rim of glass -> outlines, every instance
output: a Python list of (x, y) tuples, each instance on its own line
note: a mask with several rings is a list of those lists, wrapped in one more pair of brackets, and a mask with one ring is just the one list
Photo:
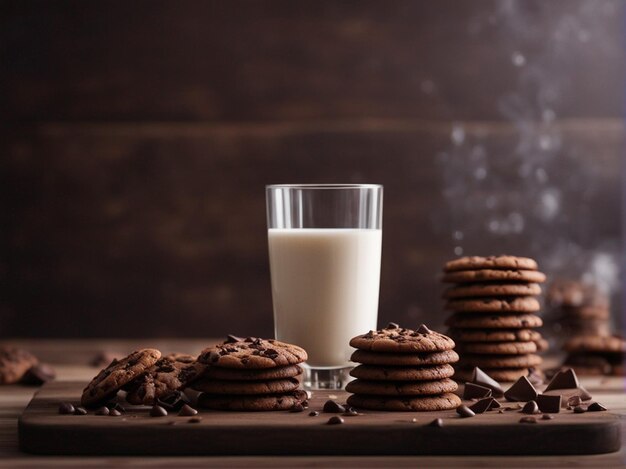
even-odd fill
[(300, 188), (307, 189), (372, 189), (383, 188), (383, 184), (271, 184), (265, 186), (267, 190), (272, 189), (286, 188), (289, 189), (296, 189)]

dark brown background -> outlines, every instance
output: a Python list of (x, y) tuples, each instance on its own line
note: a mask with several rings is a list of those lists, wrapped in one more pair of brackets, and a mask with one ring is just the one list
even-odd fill
[(443, 318), (437, 275), (442, 263), (456, 254), (520, 253), (535, 256), (552, 276), (583, 277), (615, 292), (620, 240), (620, 206), (624, 87), (624, 2), (615, 1), (447, 1), (379, 1), (68, 2), (0, 1), (0, 95), (1, 275), (0, 330), (6, 336), (214, 336), (226, 333), (272, 335), (272, 320), (264, 209), (264, 184), (284, 182), (372, 182), (385, 184), (384, 243), (379, 322), (394, 320), (410, 325), (425, 321), (440, 328)]

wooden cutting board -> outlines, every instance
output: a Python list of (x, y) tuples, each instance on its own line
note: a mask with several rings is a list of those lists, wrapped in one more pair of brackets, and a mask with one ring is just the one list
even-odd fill
[[(85, 455), (238, 455), (284, 454), (299, 455), (405, 455), (410, 454), (465, 455), (512, 455), (594, 454), (617, 451), (620, 446), (620, 417), (607, 412), (577, 414), (563, 410), (552, 420), (539, 420), (534, 424), (518, 423), (523, 415), (516, 411), (508, 411), (502, 414), (493, 411), (462, 420), (454, 411), (418, 413), (367, 412), (362, 416), (346, 417), (344, 425), (326, 425), (331, 414), (320, 413), (318, 417), (310, 417), (307, 412), (321, 409), (331, 393), (337, 395), (337, 402), (345, 402), (346, 393), (317, 392), (310, 400), (310, 408), (303, 413), (275, 412), (254, 413), (201, 411), (201, 423), (189, 423), (189, 417), (170, 416), (157, 418), (148, 416), (149, 408), (127, 406), (127, 413), (121, 417), (58, 415), (58, 404), (64, 401), (77, 403), (85, 382), (53, 382), (46, 385), (35, 395), (19, 420), (20, 447), (23, 451), (40, 454)], [(445, 422), (442, 429), (426, 425), (438, 416)]]

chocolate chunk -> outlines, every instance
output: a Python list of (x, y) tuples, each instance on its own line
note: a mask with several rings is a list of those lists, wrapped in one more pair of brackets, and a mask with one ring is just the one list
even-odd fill
[(593, 402), (587, 407), (587, 411), (592, 412), (603, 411), (607, 411), (608, 409), (604, 406), (601, 404), (597, 402)]
[(476, 415), (474, 411), (464, 405), (460, 405), (456, 410), (456, 413), (462, 418), (474, 417)]
[(543, 420), (550, 420), (554, 419), (554, 416), (549, 414), (543, 414), (541, 418)]
[(229, 334), (224, 342), (224, 344), (239, 342), (245, 341), (244, 340), (244, 339), (240, 337), (230, 334)]
[(579, 397), (583, 401), (589, 401), (592, 397), (587, 390), (582, 387), (578, 387), (580, 388), (555, 390), (547, 391), (542, 394), (549, 395), (562, 395), (562, 407), (567, 407), (569, 399), (573, 397)]
[(332, 400), (327, 400), (323, 407), (323, 411), (327, 413), (342, 413), (346, 411), (345, 407), (339, 404)]
[(578, 406), (582, 404), (582, 400), (580, 396), (576, 395), (577, 396), (572, 396), (567, 399), (567, 406), (570, 407), (574, 407)]
[(109, 415), (112, 416), (120, 416), (123, 414), (120, 411), (114, 408), (109, 411)]
[(562, 399), (560, 395), (555, 396), (542, 394), (542, 395), (537, 396), (536, 401), (539, 408), (541, 412), (548, 413), (559, 413), (561, 406), (561, 401)]
[(301, 404), (299, 403), (295, 403), (289, 410), (289, 412), (296, 413), (303, 412), (304, 410), (304, 406)]
[(328, 425), (333, 425), (342, 424), (344, 423), (344, 419), (338, 416), (334, 416), (330, 418), (329, 419), (327, 422)]
[(523, 417), (518, 421), (521, 423), (529, 423), (533, 424), (538, 422), (537, 421), (534, 417)]
[(579, 388), (580, 385), (578, 380), (576, 374), (573, 369), (570, 368), (557, 372), (550, 382), (548, 384), (544, 392), (544, 393), (551, 390), (562, 389), (572, 389)]
[(319, 412), (317, 411), (311, 411), (308, 415), (312, 417), (320, 415), (319, 414)]
[(544, 380), (542, 375), (534, 368), (529, 368), (529, 372), (527, 376), (528, 379), (531, 384), (535, 385), (539, 385), (543, 384)]
[(527, 378), (525, 376), (521, 376), (507, 391), (504, 392), (504, 396), (508, 401), (517, 402), (523, 402), (530, 401), (536, 399), (538, 394), (537, 391)]
[(178, 413), (179, 416), (193, 416), (198, 414), (198, 411), (187, 404), (184, 404)]
[(31, 367), (23, 376), (21, 382), (27, 385), (33, 385), (38, 386), (50, 381), (54, 380), (56, 376), (55, 370), (51, 366), (46, 364), (41, 363)]
[(126, 412), (126, 410), (123, 406), (116, 402), (115, 403), (111, 403), (106, 405), (109, 409), (110, 411), (115, 410), (121, 413), (122, 414)]
[(151, 409), (149, 415), (152, 417), (160, 417), (167, 416), (168, 414), (167, 410), (164, 408), (158, 405), (154, 405)]
[(471, 381), (473, 384), (477, 384), (481, 386), (486, 387), (492, 390), (492, 395), (495, 397), (500, 397), (503, 395), (503, 391), (499, 383), (492, 378), (479, 368), (475, 367), (473, 371)]
[(416, 332), (423, 334), (428, 334), (432, 333), (432, 329), (431, 331), (425, 324), (421, 324), (417, 330)]
[(77, 415), (87, 415), (87, 413), (88, 413), (86, 409), (82, 407), (76, 407), (74, 411), (74, 414)]
[(521, 411), (522, 413), (529, 414), (535, 414), (539, 413), (539, 408), (537, 404), (534, 400), (531, 400), (524, 405)]
[(346, 410), (342, 415), (347, 417), (356, 416), (360, 415), (357, 410), (352, 407), (350, 407), (346, 409)]
[(75, 410), (74, 406), (70, 403), (66, 402), (63, 402), (59, 405), (58, 410), (59, 414), (72, 414), (76, 411)]
[(181, 409), (185, 404), (190, 404), (188, 397), (181, 391), (176, 390), (168, 393), (167, 394), (156, 399), (156, 404), (160, 406), (169, 411), (177, 411)]
[(444, 426), (443, 420), (440, 418), (438, 418), (431, 421), (431, 422), (427, 424), (427, 426), (440, 428)]
[(491, 402), (491, 404), (488, 410), (492, 410), (499, 409), (502, 407), (500, 403), (495, 399), (494, 398)]
[(385, 329), (398, 329), (400, 327), (397, 323), (391, 322), (389, 322), (386, 327)]
[(485, 412), (491, 408), (492, 402), (496, 400), (492, 397), (488, 397), (480, 400), (468, 408), (476, 414), (481, 414)]
[(102, 416), (106, 416), (110, 414), (110, 411), (108, 407), (104, 406), (102, 406), (95, 411), (95, 415)]
[(462, 398), (466, 400), (478, 398), (479, 399), (489, 397), (493, 394), (491, 389), (487, 387), (472, 383), (466, 382), (464, 386), (464, 390)]
[(573, 412), (576, 413), (582, 413), (586, 412), (585, 408), (584, 408), (581, 406), (577, 406), (573, 408)]
[(196, 416), (197, 417), (193, 417), (188, 420), (189, 423), (200, 423), (202, 421), (202, 417)]

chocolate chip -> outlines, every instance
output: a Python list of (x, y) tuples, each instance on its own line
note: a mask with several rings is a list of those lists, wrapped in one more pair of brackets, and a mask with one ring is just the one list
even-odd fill
[(521, 423), (529, 423), (533, 424), (537, 423), (537, 420), (533, 417), (523, 417), (518, 421)]
[(115, 409), (110, 410), (109, 413), (110, 416), (120, 416), (123, 414), (120, 411), (114, 408)]
[(59, 414), (73, 414), (75, 410), (74, 406), (70, 403), (66, 402), (63, 402), (59, 405), (58, 410)]
[(456, 409), (456, 413), (462, 418), (474, 417), (476, 415), (475, 412), (471, 410), (471, 409), (464, 405), (461, 405)]
[(573, 408), (573, 412), (576, 413), (582, 413), (586, 412), (585, 408), (584, 408), (581, 406), (577, 406)]
[(425, 324), (421, 324), (417, 330), (416, 332), (420, 333), (421, 334), (428, 334), (432, 333), (432, 329), (431, 331)]
[(188, 420), (189, 423), (200, 423), (202, 421), (202, 417), (196, 416), (198, 417), (193, 417)]
[(427, 424), (427, 426), (440, 428), (444, 426), (444, 423), (442, 419), (440, 418), (438, 418), (431, 421), (431, 422)]
[(587, 411), (593, 412), (602, 411), (607, 411), (608, 409), (603, 405), (597, 402), (593, 402), (587, 407)]
[(149, 415), (152, 417), (160, 417), (167, 416), (168, 414), (167, 410), (164, 408), (158, 405), (154, 405), (151, 409)]
[(537, 398), (538, 392), (526, 377), (522, 376), (508, 389), (504, 392), (504, 396), (508, 401), (517, 402), (523, 401), (524, 402), (533, 400)]
[(181, 409), (185, 404), (191, 404), (188, 398), (183, 392), (176, 390), (177, 391), (172, 391), (163, 396), (156, 399), (156, 404), (160, 406), (169, 411), (177, 411)]
[(334, 416), (330, 418), (329, 419), (327, 422), (328, 425), (333, 425), (342, 424), (344, 423), (344, 419), (338, 416)]
[(548, 413), (559, 413), (561, 406), (561, 396), (559, 395), (555, 396), (542, 394), (542, 395), (537, 396), (536, 402), (541, 412)]
[(332, 400), (327, 400), (324, 405), (323, 408), (323, 412), (330, 413), (342, 413), (346, 411), (345, 407), (339, 404)]
[(295, 403), (289, 410), (289, 412), (294, 413), (299, 413), (304, 411), (304, 407), (302, 404), (298, 403)]
[(102, 406), (95, 411), (95, 415), (102, 416), (106, 416), (110, 414), (110, 411), (108, 407)]
[(87, 415), (87, 413), (88, 413), (86, 409), (82, 407), (76, 407), (74, 411), (74, 415)]
[(320, 415), (319, 414), (319, 412), (317, 411), (311, 411), (308, 415), (312, 417)]
[(576, 374), (572, 368), (568, 369), (557, 372), (549, 383), (544, 391), (544, 393), (551, 390), (560, 389), (574, 389), (580, 387)]
[(240, 337), (230, 334), (229, 334), (224, 342), (225, 344), (232, 343), (240, 342), (244, 341), (244, 339)]
[(123, 406), (116, 402), (116, 403), (107, 404), (107, 408), (108, 407), (110, 411), (115, 410), (121, 413), (122, 414), (126, 412), (126, 410)]
[(56, 376), (55, 370), (51, 366), (46, 364), (41, 363), (31, 367), (23, 376), (21, 382), (27, 385), (33, 385), (38, 386), (50, 381), (54, 380)]
[(486, 387), (492, 390), (492, 395), (495, 397), (499, 397), (503, 395), (503, 391), (499, 383), (492, 378), (479, 368), (475, 367), (473, 371), (471, 382), (474, 384), (477, 384), (481, 386)]
[(495, 399), (490, 397), (489, 398), (485, 398), (480, 400), (468, 408), (476, 414), (481, 414), (485, 412), (491, 407), (492, 403)]
[(541, 418), (543, 420), (550, 420), (554, 419), (554, 416), (550, 414), (543, 414)]
[(535, 414), (539, 413), (539, 408), (537, 404), (534, 400), (531, 400), (524, 405), (521, 411), (522, 413), (529, 414)]
[(198, 414), (198, 411), (187, 404), (184, 404), (178, 413), (179, 416), (193, 416)]
[(478, 399), (482, 398), (491, 397), (492, 391), (490, 388), (480, 385), (472, 383), (466, 382), (464, 386), (463, 399), (466, 400), (478, 398)]
[(346, 409), (346, 411), (341, 415), (350, 417), (352, 416), (356, 416), (360, 415), (357, 410), (352, 407), (350, 407)]
[(386, 329), (396, 329), (400, 328), (399, 324), (398, 324), (394, 322), (389, 322), (385, 328)]

